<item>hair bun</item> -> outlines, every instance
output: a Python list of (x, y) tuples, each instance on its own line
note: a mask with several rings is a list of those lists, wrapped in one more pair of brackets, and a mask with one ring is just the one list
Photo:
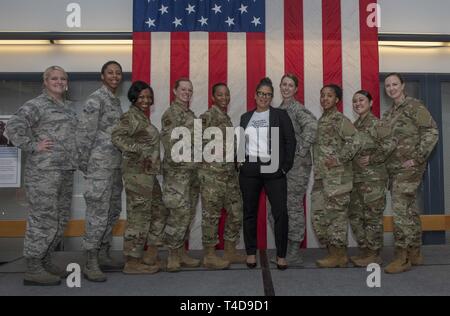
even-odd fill
[(260, 84), (263, 84), (272, 85), (272, 82), (270, 78), (268, 77), (264, 77), (266, 78), (261, 79)]

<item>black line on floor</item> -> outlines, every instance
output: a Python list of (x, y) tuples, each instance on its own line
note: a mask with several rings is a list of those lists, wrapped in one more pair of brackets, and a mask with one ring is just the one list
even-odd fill
[(0, 266), (3, 265), (5, 265), (16, 262), (24, 258), (22, 257), (24, 256), (21, 256), (17, 258), (10, 261), (2, 262), (0, 262)]
[(272, 279), (266, 250), (260, 250), (260, 259), (262, 276), (265, 296), (275, 296), (275, 293)]

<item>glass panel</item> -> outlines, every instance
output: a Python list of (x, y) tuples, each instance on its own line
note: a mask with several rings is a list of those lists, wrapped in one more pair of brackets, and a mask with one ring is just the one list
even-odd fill
[[(392, 103), (391, 99), (386, 95), (384, 88), (384, 82), (380, 82), (380, 108), (381, 116), (385, 112), (391, 107)], [(420, 98), (420, 81), (405, 81), (405, 88), (407, 95), (416, 98)], [(423, 198), (424, 194), (423, 189), (423, 182), (419, 188), (417, 196), (417, 204), (420, 211), (422, 214), (424, 207), (424, 202)], [(389, 192), (387, 195), (387, 203), (385, 213), (385, 215), (392, 215), (391, 198)]]
[(448, 137), (450, 134), (450, 82), (443, 82), (441, 85), (442, 111), (442, 133), (443, 137), (442, 141), (443, 145), (444, 174), (444, 184), (445, 206), (446, 214), (450, 214), (450, 137)]
[(42, 90), (42, 82), (31, 82), (9, 81), (4, 80), (0, 82), (0, 115), (12, 115), (22, 104), (31, 99), (39, 95)]
[[(442, 82), (441, 85), (442, 114), (442, 131), (443, 139), (441, 140), (443, 145), (444, 174), (444, 185), (445, 207), (445, 214), (450, 215), (450, 136), (449, 138), (450, 132), (450, 82)], [(450, 233), (448, 230), (446, 233), (447, 243), (450, 244)]]

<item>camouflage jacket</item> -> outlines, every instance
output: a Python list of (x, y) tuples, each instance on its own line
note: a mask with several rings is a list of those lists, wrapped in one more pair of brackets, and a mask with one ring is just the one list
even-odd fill
[[(325, 112), (324, 112), (318, 123), (318, 128), (316, 142), (313, 147), (313, 155), (315, 179), (324, 179), (324, 184), (329, 180), (329, 185), (339, 186), (348, 182), (352, 183), (352, 160), (360, 148), (360, 140), (359, 135), (356, 129), (349, 119), (340, 112), (335, 107)], [(326, 158), (337, 158), (338, 165), (329, 169), (325, 166)]]
[(292, 122), (295, 131), (295, 135), (297, 142), (296, 157), (299, 156), (311, 162), (311, 147), (314, 143), (316, 139), (317, 131), (317, 125), (318, 123), (316, 117), (309, 110), (304, 107), (304, 105), (295, 100), (293, 102), (287, 103), (282, 103), (279, 108), (286, 110)]
[(144, 112), (136, 106), (132, 105), (127, 113), (123, 114), (118, 125), (113, 129), (112, 136), (112, 142), (122, 153), (122, 170), (124, 174), (160, 174), (161, 169), (160, 156), (160, 141), (159, 132), (146, 116)]
[[(75, 170), (77, 167), (76, 133), (77, 119), (75, 112), (70, 108), (70, 102), (66, 101), (61, 102), (56, 100), (50, 96), (44, 91), (41, 95), (27, 102), (22, 106), (18, 110), (7, 122), (6, 133), (13, 144), (26, 152), (27, 156), (26, 164), (37, 169), (48, 170)], [(45, 139), (49, 139), (54, 142), (54, 146), (50, 151), (38, 152), (37, 147), (38, 143)]]
[[(163, 168), (172, 169), (172, 168), (195, 169), (196, 165), (194, 162), (194, 121), (196, 117), (193, 111), (181, 104), (174, 101), (164, 113), (161, 119), (161, 138), (164, 148)], [(181, 140), (181, 136), (180, 138), (171, 139), (172, 131), (178, 127), (185, 127), (191, 132), (191, 139), (183, 139), (189, 142), (190, 140), (191, 158), (191, 162), (177, 162), (173, 161), (171, 153), (173, 146)]]
[[(203, 149), (213, 157), (216, 155), (222, 159), (222, 162), (207, 162), (203, 158), (202, 169), (221, 172), (222, 171), (235, 171), (234, 155), (228, 158), (233, 160), (227, 162), (227, 151), (226, 132), (227, 128), (233, 127), (231, 120), (227, 113), (224, 113), (218, 106), (214, 105), (200, 116), (202, 123), (202, 128), (203, 132), (210, 127), (215, 127), (221, 130), (223, 136), (222, 141), (223, 147), (218, 149), (221, 151), (216, 154), (214, 146), (210, 151), (207, 146), (214, 144), (215, 136), (210, 136), (214, 139), (203, 139)], [(234, 136), (233, 141), (229, 146), (228, 150), (233, 150), (233, 154), (235, 147)]]
[(397, 142), (396, 148), (388, 159), (386, 165), (389, 171), (399, 171), (403, 169), (402, 164), (408, 160), (413, 159), (419, 164), (416, 168), (424, 168), (427, 160), (438, 140), (439, 134), (436, 123), (427, 109), (424, 104), (420, 101), (411, 97), (407, 97), (404, 102), (398, 105), (394, 105), (382, 116), (382, 122), (392, 130), (392, 136)]
[[(354, 125), (359, 132), (359, 134), (361, 141), (361, 149), (355, 157), (353, 163), (354, 182), (382, 181), (387, 179), (387, 173), (385, 165), (385, 161), (395, 148), (395, 142), (390, 134), (390, 130), (381, 123), (370, 111), (364, 118), (358, 118), (354, 123)], [(369, 165), (366, 167), (362, 167), (357, 163), (357, 159), (363, 156), (369, 156)]]
[(91, 94), (86, 101), (82, 112), (80, 116), (79, 121), (77, 140), (78, 150), (80, 158), (79, 162), (80, 170), (86, 173), (92, 174), (107, 169), (119, 169), (121, 165), (121, 152), (111, 143), (111, 136), (112, 130), (118, 123), (123, 112), (121, 108), (120, 101), (113, 93), (104, 86), (103, 86)]

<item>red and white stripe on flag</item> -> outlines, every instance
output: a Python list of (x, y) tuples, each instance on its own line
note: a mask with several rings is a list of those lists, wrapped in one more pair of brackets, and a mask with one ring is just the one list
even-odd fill
[[(375, 0), (269, 0), (265, 2), (266, 8), (266, 33), (217, 33), (195, 32), (188, 33), (138, 32), (133, 33), (133, 80), (142, 80), (150, 82), (155, 92), (155, 105), (152, 109), (151, 115), (152, 123), (161, 128), (160, 118), (169, 105), (172, 97), (173, 82), (180, 77), (188, 77), (193, 81), (194, 95), (191, 109), (199, 116), (210, 106), (211, 88), (215, 82), (227, 82), (231, 92), (231, 103), (228, 112), (235, 126), (239, 124), (240, 115), (255, 107), (254, 96), (256, 86), (260, 79), (266, 76), (271, 78), (276, 88), (283, 74), (290, 72), (296, 74), (300, 79), (298, 99), (319, 118), (321, 114), (319, 96), (321, 87), (325, 84), (336, 83), (343, 87), (344, 94), (341, 109), (347, 116), (353, 119), (351, 100), (353, 93), (360, 89), (367, 89), (374, 97), (373, 111), (379, 116), (378, 49), (378, 30), (368, 25), (367, 20), (372, 12), (368, 11), (369, 4), (374, 4)], [(262, 193), (260, 208), (258, 230), (258, 247), (262, 249), (274, 247), (272, 235), (267, 225), (267, 211), (268, 203)], [(192, 226), (190, 244), (191, 248), (201, 248), (201, 216), (199, 206), (196, 218)], [(311, 227), (310, 220), (307, 215), (307, 247), (314, 247), (318, 245)], [(282, 100), (277, 88), (272, 105), (278, 106)], [(305, 199), (307, 214), (310, 207), (309, 192)]]

